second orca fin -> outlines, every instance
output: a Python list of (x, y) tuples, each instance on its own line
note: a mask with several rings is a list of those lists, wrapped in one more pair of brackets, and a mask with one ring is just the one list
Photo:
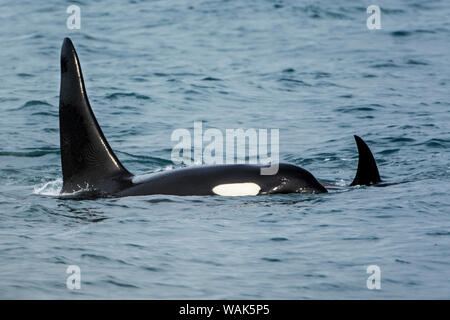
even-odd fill
[(375, 184), (381, 182), (381, 180), (377, 166), (376, 162), (370, 149), (364, 141), (359, 136), (355, 135), (354, 137), (357, 145), (359, 156), (357, 173), (353, 181), (349, 186), (362, 185), (370, 185)]

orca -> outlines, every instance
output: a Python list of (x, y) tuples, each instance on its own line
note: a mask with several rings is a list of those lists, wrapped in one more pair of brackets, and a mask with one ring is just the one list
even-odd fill
[[(280, 162), (278, 172), (273, 175), (261, 175), (261, 165), (247, 164), (215, 165), (195, 166), (177, 169), (136, 177), (123, 166), (108, 143), (96, 119), (89, 102), (82, 74), (80, 62), (72, 42), (69, 38), (65, 38), (61, 49), (61, 75), (59, 113), (61, 158), (63, 181), (60, 197), (91, 199), (109, 197), (118, 197), (160, 194), (166, 195), (195, 196), (217, 195), (224, 196), (243, 196), (285, 193), (326, 193), (328, 184), (322, 184), (308, 171), (296, 165)], [(375, 160), (367, 144), (360, 137), (355, 136), (359, 154), (357, 174), (350, 186), (375, 184), (381, 181)]]

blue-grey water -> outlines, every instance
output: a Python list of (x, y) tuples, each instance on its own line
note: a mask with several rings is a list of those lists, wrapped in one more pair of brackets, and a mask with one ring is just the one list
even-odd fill
[[(450, 298), (450, 151), (450, 1), (400, 1), (300, 1), (296, 0), (256, 1), (25, 1), (3, 0), (0, 5), (0, 71), (0, 298), (62, 299), (83, 298), (209, 299), (414, 298)], [(357, 168), (357, 151), (352, 135), (361, 135), (372, 147), (385, 187), (359, 187), (317, 195), (283, 195), (248, 197), (204, 197), (150, 196), (86, 201), (64, 200), (56, 198), (61, 182), (58, 111), (61, 43), (66, 35), (72, 39), (78, 51), (91, 104), (105, 135), (125, 167), (137, 174), (171, 169), (172, 131), (179, 128), (193, 129), (194, 121), (202, 121), (207, 128), (280, 128), (280, 160), (304, 167), (321, 180), (342, 185), (351, 183)], [(381, 30), (368, 30), (366, 9), (371, 3), (381, 6)], [(81, 8), (81, 29), (68, 30), (66, 8), (73, 3)], [(81, 289), (69, 290), (66, 286), (68, 265), (78, 265), (81, 270)], [(378, 265), (381, 271), (381, 290), (369, 290), (366, 284), (369, 265)]]

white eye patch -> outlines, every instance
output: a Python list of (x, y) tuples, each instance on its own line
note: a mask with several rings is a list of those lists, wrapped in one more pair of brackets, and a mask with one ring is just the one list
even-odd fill
[(257, 195), (261, 189), (261, 188), (258, 184), (252, 183), (233, 183), (229, 184), (223, 184), (215, 186), (212, 190), (215, 194), (222, 196), (242, 196)]

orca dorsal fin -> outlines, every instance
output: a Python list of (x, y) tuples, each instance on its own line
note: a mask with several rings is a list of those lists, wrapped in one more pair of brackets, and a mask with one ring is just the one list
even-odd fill
[[(131, 175), (122, 165), (111, 149), (98, 123), (92, 110), (87, 96), (79, 60), (72, 42), (69, 38), (65, 38), (61, 49), (61, 75), (59, 112), (60, 124), (60, 142), (63, 177), (62, 193), (70, 193), (87, 188), (103, 192), (102, 187), (112, 185), (104, 182), (105, 181)], [(112, 190), (103, 190), (110, 193)]]
[(370, 185), (375, 184), (381, 182), (381, 180), (377, 166), (375, 160), (371, 151), (367, 145), (359, 136), (355, 135), (354, 137), (357, 145), (359, 156), (357, 173), (353, 181), (349, 186), (362, 185)]

